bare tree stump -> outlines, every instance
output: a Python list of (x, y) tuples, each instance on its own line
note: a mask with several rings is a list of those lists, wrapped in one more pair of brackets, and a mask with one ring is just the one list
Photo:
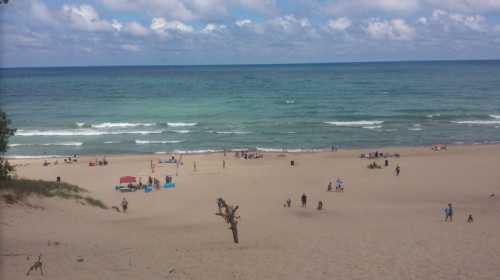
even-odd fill
[(233, 235), (233, 239), (234, 243), (239, 243), (238, 232), (237, 224), (240, 217), (236, 216), (236, 212), (239, 208), (239, 206), (231, 206), (226, 203), (224, 199), (220, 198), (217, 201), (219, 212), (215, 214), (222, 217), (223, 217), (226, 222), (230, 225), (229, 229), (231, 229)]

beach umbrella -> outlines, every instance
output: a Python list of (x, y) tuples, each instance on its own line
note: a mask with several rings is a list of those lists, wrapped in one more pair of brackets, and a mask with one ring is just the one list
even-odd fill
[(124, 177), (120, 177), (120, 183), (135, 183), (136, 181), (136, 177), (130, 176), (122, 176)]

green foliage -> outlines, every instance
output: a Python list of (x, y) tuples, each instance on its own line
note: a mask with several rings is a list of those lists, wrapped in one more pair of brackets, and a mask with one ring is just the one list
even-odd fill
[(21, 201), (30, 195), (34, 195), (42, 197), (56, 197), (66, 199), (73, 199), (79, 201), (85, 201), (87, 204), (104, 209), (108, 208), (102, 201), (88, 196), (83, 197), (82, 193), (87, 193), (87, 190), (78, 186), (66, 183), (61, 183), (39, 180), (17, 179), (15, 180), (8, 180), (0, 181), (0, 191), (6, 192), (3, 197), (6, 202), (11, 204), (15, 201)]
[(4, 159), (3, 155), (4, 155), (7, 149), (8, 140), (10, 136), (14, 135), (16, 129), (9, 128), (10, 121), (7, 116), (4, 112), (0, 110), (0, 180), (4, 180), (8, 178), (9, 173), (13, 171), (13, 166), (9, 165), (8, 161)]

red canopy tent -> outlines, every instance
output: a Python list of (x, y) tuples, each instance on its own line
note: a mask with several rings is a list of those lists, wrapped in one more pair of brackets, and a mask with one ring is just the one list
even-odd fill
[(131, 183), (135, 183), (136, 181), (136, 177), (130, 176), (122, 176), (124, 177), (120, 177), (120, 183), (127, 183), (125, 184)]

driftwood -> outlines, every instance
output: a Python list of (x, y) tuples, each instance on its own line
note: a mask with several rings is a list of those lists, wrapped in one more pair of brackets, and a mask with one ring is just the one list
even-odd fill
[(224, 199), (220, 198), (218, 200), (217, 198), (218, 209), (218, 213), (214, 213), (218, 216), (219, 216), (223, 217), (226, 222), (231, 226), (228, 228), (232, 230), (234, 243), (239, 243), (237, 224), (240, 217), (236, 216), (236, 212), (239, 208), (239, 206), (231, 206), (226, 203)]
[(28, 277), (30, 273), (30, 272), (34, 270), (36, 271), (36, 270), (40, 269), (41, 274), (43, 277), (43, 264), (41, 260), (41, 255), (42, 257), (41, 253), (38, 257), (38, 260), (33, 263), (33, 264), (29, 269), (26, 274)]

